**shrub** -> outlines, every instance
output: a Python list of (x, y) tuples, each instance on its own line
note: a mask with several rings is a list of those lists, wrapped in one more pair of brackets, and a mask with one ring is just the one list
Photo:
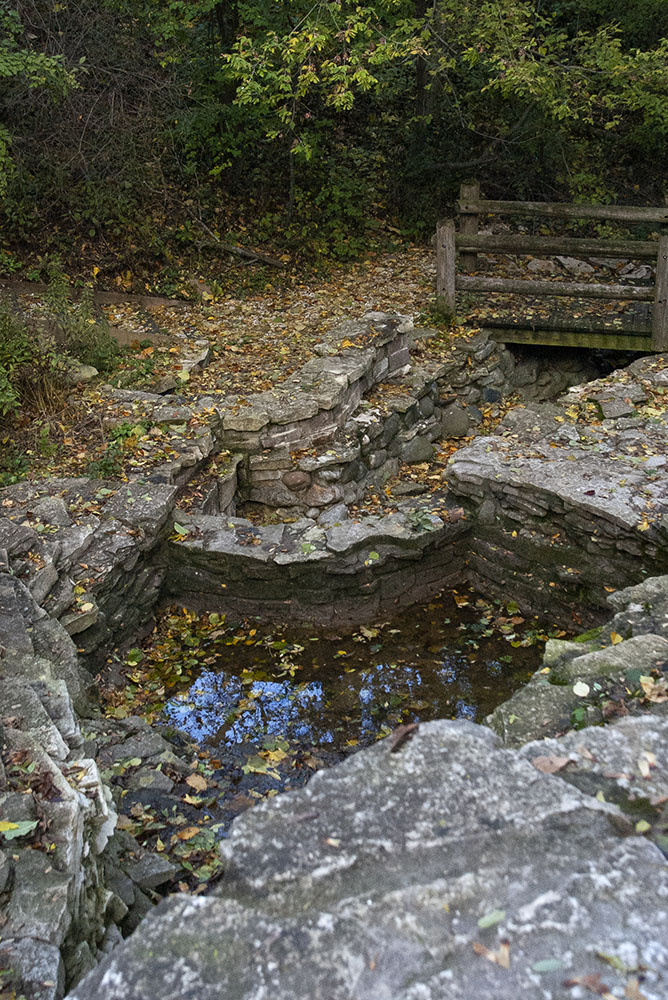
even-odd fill
[(48, 266), (49, 281), (47, 299), (55, 342), (60, 349), (85, 364), (91, 365), (101, 371), (109, 371), (114, 368), (120, 352), (119, 346), (110, 333), (107, 318), (96, 316), (91, 289), (84, 289), (77, 304), (72, 301), (69, 285), (57, 259), (53, 259)]
[(3, 306), (0, 310), (0, 416), (5, 417), (15, 414), (22, 407), (36, 413), (52, 411), (62, 405), (66, 381), (67, 366), (63, 358), (49, 344), (42, 344), (15, 315), (8, 306)]

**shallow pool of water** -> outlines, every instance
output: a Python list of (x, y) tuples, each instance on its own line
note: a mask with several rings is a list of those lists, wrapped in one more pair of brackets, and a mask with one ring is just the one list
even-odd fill
[(227, 629), (223, 645), (218, 645), (215, 659), (187, 689), (173, 695), (165, 705), (164, 718), (215, 754), (235, 785), (298, 783), (298, 772), (336, 761), (361, 746), (369, 745), (403, 723), (443, 718), (465, 718), (479, 721), (515, 691), (539, 665), (543, 644), (518, 645), (539, 631), (536, 622), (526, 623), (514, 608), (495, 607), (471, 594), (462, 592), (407, 611), (392, 622), (363, 627), (351, 635), (326, 635), (301, 627), (252, 626)]

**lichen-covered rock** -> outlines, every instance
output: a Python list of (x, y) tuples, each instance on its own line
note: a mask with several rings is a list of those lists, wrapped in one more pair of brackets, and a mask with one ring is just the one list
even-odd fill
[(262, 804), (237, 819), (224, 846), (227, 876), (215, 897), (169, 900), (147, 917), (137, 932), (74, 990), (71, 1000), (149, 1000), (159, 994), (177, 1000), (262, 1000), (461, 1000), (465, 997), (563, 1000), (565, 980), (600, 982), (618, 998), (634, 983), (647, 1000), (664, 1000), (668, 989), (668, 866), (661, 852), (644, 838), (618, 836), (619, 810), (539, 770), (516, 752), (499, 749), (491, 732), (464, 721), (427, 723), (395, 754), (387, 740), (314, 777), (306, 788)]

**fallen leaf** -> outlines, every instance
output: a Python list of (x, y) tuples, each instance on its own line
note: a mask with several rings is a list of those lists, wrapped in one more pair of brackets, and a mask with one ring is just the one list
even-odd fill
[(650, 765), (646, 758), (643, 756), (638, 759), (637, 764), (638, 769), (642, 777), (646, 779), (650, 777), (651, 770)]
[(6, 840), (11, 840), (16, 838), (25, 836), (34, 831), (38, 824), (38, 821), (30, 821), (25, 820), (16, 822), (8, 821), (0, 821), (0, 832)]
[(565, 981), (563, 985), (567, 987), (582, 986), (595, 995), (603, 997), (607, 1000), (615, 1000), (615, 998), (606, 985), (601, 982), (599, 973), (573, 978)]
[(578, 697), (582, 697), (583, 698), (588, 696), (590, 692), (590, 688), (589, 685), (582, 681), (579, 681), (574, 684), (572, 689), (574, 694)]
[(409, 740), (418, 728), (419, 723), (409, 723), (398, 727), (394, 730), (391, 736), (391, 740), (390, 753), (396, 753)]
[(175, 835), (181, 840), (186, 841), (190, 840), (194, 837), (201, 832), (201, 828), (196, 826), (189, 826), (180, 831)]
[(207, 781), (203, 776), (197, 773), (189, 775), (185, 780), (185, 783), (195, 790), (200, 792), (205, 790), (207, 787)]
[(597, 951), (596, 953), (598, 957), (617, 970), (623, 973), (627, 972), (627, 966), (621, 959), (614, 955), (601, 951)]
[(532, 964), (532, 971), (539, 972), (539, 973), (543, 972), (558, 971), (564, 968), (564, 963), (558, 959), (551, 958), (549, 959), (539, 960)]
[(648, 701), (655, 703), (662, 703), (668, 701), (668, 685), (665, 679), (655, 680), (649, 676), (640, 676), (639, 681), (645, 696)]
[(510, 946), (508, 941), (501, 941), (498, 951), (492, 951), (479, 942), (473, 942), (472, 948), (476, 954), (505, 969), (508, 969), (510, 965)]
[(505, 910), (500, 909), (496, 909), (491, 911), (478, 919), (477, 924), (480, 929), (485, 929), (491, 927), (504, 920), (506, 915)]
[(638, 980), (634, 978), (628, 980), (625, 989), (625, 997), (629, 1000), (647, 1000), (647, 996), (640, 991)]
[(570, 762), (570, 758), (552, 755), (540, 756), (533, 758), (531, 762), (535, 768), (544, 773), (553, 774), (564, 768)]

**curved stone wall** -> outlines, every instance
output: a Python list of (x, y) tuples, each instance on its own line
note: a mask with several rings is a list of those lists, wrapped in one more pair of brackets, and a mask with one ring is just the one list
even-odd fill
[(395, 515), (352, 519), (342, 504), (317, 521), (306, 518), (293, 523), (259, 527), (244, 519), (194, 515), (182, 517), (183, 535), (169, 541), (164, 593), (189, 606), (272, 620), (303, 620), (324, 625), (360, 623), (426, 599), (443, 588), (463, 582), (464, 550), (468, 528), (461, 511), (445, 493), (403, 502)]
[[(0, 931), (0, 961), (14, 968), (28, 995), (53, 1000), (120, 938), (152, 903), (144, 891), (165, 875), (155, 865), (148, 874), (138, 844), (113, 836), (113, 810), (93, 758), (104, 754), (96, 720), (82, 733), (79, 720), (97, 712), (92, 674), (106, 648), (137, 636), (150, 622), (160, 598), (269, 618), (299, 618), (326, 624), (359, 623), (469, 580), (484, 590), (563, 620), (603, 618), (607, 593), (667, 568), (666, 358), (643, 359), (617, 378), (574, 390), (551, 407), (517, 408), (495, 434), (459, 450), (449, 467), (448, 489), (398, 504), (394, 514), (353, 518), (339, 499), (358, 498), (368, 483), (381, 483), (402, 461), (425, 461), (438, 434), (465, 435), (481, 416), (476, 402), (493, 402), (524, 378), (510, 354), (480, 333), (428, 351), (435, 332), (412, 330), (405, 318), (374, 314), (336, 329), (321, 354), (274, 393), (242, 403), (209, 397), (193, 402), (108, 389), (107, 423), (147, 420), (158, 444), (126, 482), (79, 478), (23, 483), (0, 491), (0, 714), (2, 815), (10, 817), (0, 852), (0, 904), (7, 919)], [(237, 499), (284, 505), (292, 519), (263, 527), (233, 515)], [(183, 507), (185, 491), (216, 460), (200, 509)], [(172, 750), (145, 732), (151, 768)], [(142, 720), (118, 744), (140, 739)], [(407, 372), (409, 344), (420, 362)], [(120, 840), (134, 857), (119, 863)]]

